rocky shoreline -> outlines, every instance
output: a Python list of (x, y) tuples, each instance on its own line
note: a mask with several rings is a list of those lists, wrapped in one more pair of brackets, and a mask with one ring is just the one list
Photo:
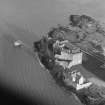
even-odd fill
[[(87, 55), (89, 55), (97, 60), (98, 60), (103, 63), (104, 61), (104, 52), (103, 47), (105, 43), (104, 42), (105, 38), (104, 37), (103, 31), (105, 30), (101, 30), (99, 23), (94, 19), (88, 16), (84, 15), (78, 16), (80, 15), (70, 15), (70, 21), (69, 25), (65, 26), (59, 26), (49, 31), (48, 35), (44, 36), (38, 41), (34, 42), (34, 48), (35, 52), (37, 52), (40, 62), (49, 72), (51, 74), (58, 85), (65, 88), (65, 89), (70, 91), (74, 93), (81, 102), (82, 103), (85, 105), (105, 105), (105, 86), (103, 81), (101, 85), (101, 83), (98, 79), (98, 78), (93, 77), (91, 78), (87, 78), (77, 69), (73, 69), (74, 66), (78, 65), (82, 65), (82, 63), (84, 62), (84, 58), (86, 63), (88, 61), (90, 61), (85, 59), (84, 56), (85, 57), (89, 58), (88, 57)], [(103, 59), (100, 59), (100, 55), (101, 57)], [(100, 86), (98, 85), (99, 83), (100, 85)], [(82, 55), (84, 54), (85, 56)]]

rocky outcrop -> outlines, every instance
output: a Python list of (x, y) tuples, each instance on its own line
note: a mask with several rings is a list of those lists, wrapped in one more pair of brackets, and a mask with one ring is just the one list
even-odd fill
[(100, 85), (99, 87), (100, 82), (95, 82), (99, 79), (95, 79), (95, 77), (92, 78), (94, 79), (87, 78), (77, 69), (71, 70), (72, 68), (73, 67), (77, 65), (82, 65), (82, 62), (87, 59), (88, 59), (87, 55), (91, 55), (89, 56), (94, 57), (99, 61), (104, 63), (105, 59), (104, 58), (104, 52), (105, 38), (104, 34), (105, 34), (103, 29), (101, 29), (99, 22), (92, 18), (88, 16), (84, 15), (78, 16), (80, 15), (71, 15), (70, 17), (70, 21), (69, 25), (64, 26), (58, 25), (58, 27), (53, 28), (49, 31), (47, 35), (42, 37), (43, 38), (38, 41), (34, 42), (34, 49), (36, 53), (37, 51), (38, 57), (41, 63), (49, 72), (60, 86), (65, 88), (65, 90), (68, 90), (74, 93), (78, 98), (84, 105), (105, 105), (105, 89), (104, 85)]

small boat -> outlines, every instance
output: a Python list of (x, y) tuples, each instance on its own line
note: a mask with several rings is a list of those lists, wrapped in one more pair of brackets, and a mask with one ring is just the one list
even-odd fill
[(24, 45), (24, 43), (20, 40), (18, 40), (14, 42), (14, 46), (16, 47), (20, 47)]

